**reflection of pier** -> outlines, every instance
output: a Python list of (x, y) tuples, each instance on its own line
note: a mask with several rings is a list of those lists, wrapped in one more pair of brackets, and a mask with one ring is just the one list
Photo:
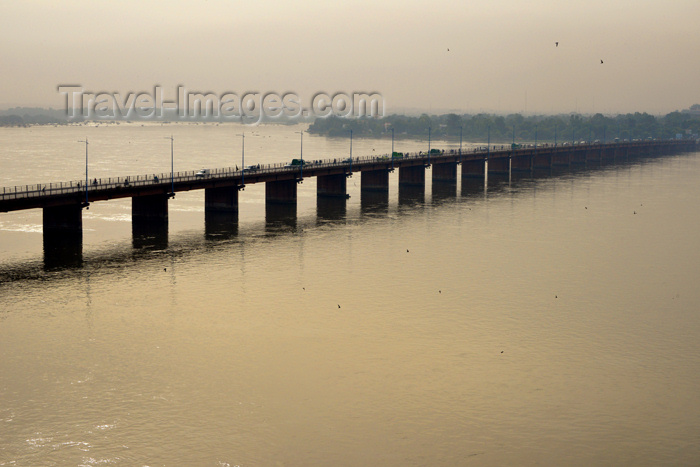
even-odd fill
[(398, 169), (399, 201), (403, 203), (422, 202), (425, 198), (426, 168), (431, 167), (433, 199), (445, 199), (456, 196), (456, 182), (460, 173), (463, 193), (481, 192), (487, 173), (490, 180), (508, 179), (512, 176), (547, 175), (558, 170), (582, 169), (649, 156), (655, 156), (693, 150), (697, 147), (695, 141), (668, 140), (565, 146), (542, 145), (516, 149), (460, 151), (407, 154), (399, 158), (387, 156), (355, 158), (351, 161), (328, 160), (302, 165), (272, 164), (243, 172), (237, 169), (215, 169), (206, 174), (191, 172), (122, 178), (94, 179), (87, 187), (79, 182), (68, 182), (5, 188), (0, 195), (0, 212), (39, 208), (43, 209), (45, 264), (80, 262), (82, 247), (82, 209), (92, 202), (121, 198), (132, 198), (132, 229), (134, 247), (167, 247), (168, 225), (168, 200), (177, 192), (203, 189), (205, 193), (205, 220), (207, 237), (230, 237), (237, 234), (238, 199), (244, 184), (265, 183), (266, 223), (272, 228), (296, 226), (297, 190), (304, 178), (316, 177), (318, 212), (319, 218), (340, 219), (346, 213), (347, 179), (355, 172), (360, 172), (361, 200), (362, 212), (384, 212), (388, 209), (390, 174)]

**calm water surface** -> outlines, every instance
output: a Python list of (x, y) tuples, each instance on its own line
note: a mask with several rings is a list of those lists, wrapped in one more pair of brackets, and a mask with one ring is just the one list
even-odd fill
[[(240, 196), (240, 221), (236, 230), (206, 235), (202, 192), (181, 193), (171, 202), (168, 243), (160, 248), (133, 248), (128, 199), (94, 203), (84, 214), (84, 266), (44, 271), (40, 210), (0, 215), (0, 466), (79, 465), (325, 466), (700, 465), (700, 246), (697, 241), (700, 230), (700, 152), (543, 177), (508, 181), (489, 180), (488, 189), (459, 185), (455, 196), (428, 185), (425, 198), (398, 202), (396, 172), (391, 175), (389, 205), (361, 203), (358, 173), (347, 184), (351, 196), (344, 213), (317, 215), (314, 180), (300, 184), (298, 216), (292, 224), (265, 221), (264, 185), (249, 185)], [(299, 153), (299, 127), (242, 127), (231, 125), (143, 126), (0, 129), (0, 185), (81, 179), (85, 149), (76, 140), (90, 137), (91, 178), (169, 171), (169, 135), (175, 136), (176, 171), (225, 166), (240, 162), (240, 132), (246, 130), (246, 164), (288, 161)], [(304, 136), (304, 158), (346, 157), (348, 140)], [(389, 152), (391, 140), (354, 140), (354, 155)], [(398, 140), (397, 151), (427, 149), (427, 141)], [(459, 144), (442, 142), (437, 147), (454, 148)]]

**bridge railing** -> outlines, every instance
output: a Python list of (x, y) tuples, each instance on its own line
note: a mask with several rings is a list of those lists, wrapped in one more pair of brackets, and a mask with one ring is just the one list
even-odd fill
[[(299, 165), (293, 165), (286, 163), (257, 164), (254, 169), (244, 169), (237, 167), (232, 167), (211, 169), (208, 173), (204, 174), (197, 170), (175, 172), (172, 177), (170, 173), (146, 174), (131, 176), (89, 179), (87, 183), (87, 194), (106, 190), (119, 189), (125, 187), (150, 186), (161, 186), (165, 188), (178, 183), (208, 179), (217, 179), (235, 177), (242, 177), (246, 175), (280, 173), (290, 173), (301, 170)], [(4, 187), (0, 195), (0, 200), (7, 200), (70, 194), (81, 194), (86, 192), (86, 180), (74, 180), (72, 181)], [(304, 168), (333, 168), (343, 166), (350, 167), (354, 165), (359, 166), (374, 163), (380, 160), (390, 160), (389, 154), (388, 155), (370, 156), (353, 157), (351, 162), (342, 158), (319, 160), (304, 160)], [(419, 158), (424, 156), (419, 153), (409, 154), (405, 152), (404, 158)]]

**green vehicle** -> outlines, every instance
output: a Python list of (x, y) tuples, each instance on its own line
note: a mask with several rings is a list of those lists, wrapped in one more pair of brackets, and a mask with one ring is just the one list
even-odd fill
[(291, 163), (285, 164), (285, 168), (299, 167), (308, 165), (308, 162), (301, 159), (292, 159)]
[(393, 152), (392, 157), (394, 159), (402, 159), (404, 156), (404, 154), (400, 152)]

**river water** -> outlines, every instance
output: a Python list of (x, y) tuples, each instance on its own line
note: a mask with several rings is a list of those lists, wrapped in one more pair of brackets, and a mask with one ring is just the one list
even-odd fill
[[(265, 222), (264, 185), (248, 185), (240, 195), (240, 225), (226, 235), (206, 235), (202, 192), (179, 193), (170, 203), (170, 224), (166, 246), (137, 248), (131, 240), (130, 200), (95, 202), (83, 214), (84, 242), (82, 267), (44, 269), (40, 210), (0, 214), (0, 466), (107, 465), (144, 466), (313, 466), (700, 465), (700, 243), (700, 153), (688, 153), (536, 178), (489, 180), (488, 186), (457, 186), (457, 195), (427, 186), (426, 196), (398, 201), (396, 172), (390, 176), (389, 204), (361, 203), (358, 174), (349, 180), (347, 209), (337, 215), (317, 215), (314, 179), (300, 185), (296, 222), (283, 224)], [(0, 129), (0, 187), (84, 178), (84, 145), (77, 140), (89, 138), (90, 178), (169, 172), (171, 134), (175, 142), (175, 171), (241, 164), (241, 132), (246, 132), (245, 164), (283, 162), (299, 156), (302, 126), (124, 125)], [(349, 140), (303, 135), (304, 159), (348, 157)], [(353, 156), (389, 153), (392, 141), (354, 139)], [(427, 150), (427, 141), (396, 139), (396, 151)], [(433, 147), (456, 148), (459, 142), (433, 142)]]

